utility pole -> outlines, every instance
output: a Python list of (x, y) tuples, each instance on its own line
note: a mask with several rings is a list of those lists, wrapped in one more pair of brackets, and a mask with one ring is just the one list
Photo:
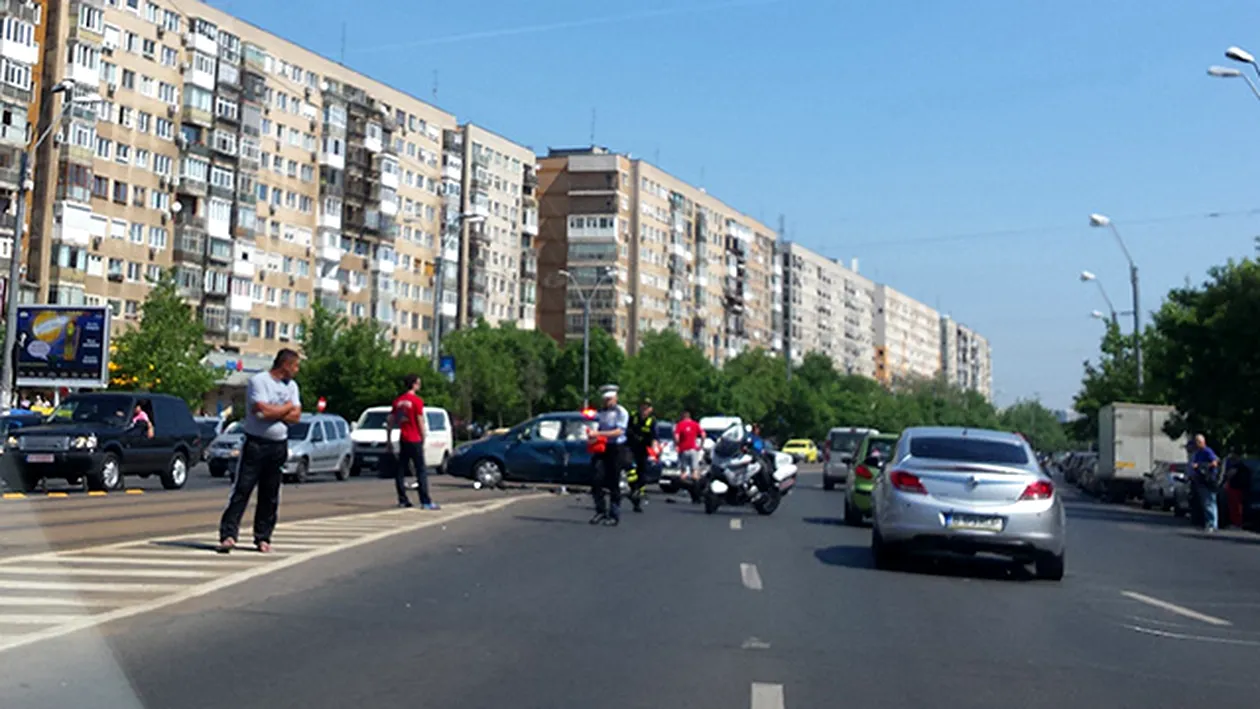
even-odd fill
[[(784, 263), (783, 254), (779, 253), (775, 257), (780, 260), (783, 273), (783, 282), (781, 286), (781, 294), (783, 321), (784, 348), (786, 375), (786, 381), (790, 383), (792, 376), (792, 359), (791, 302), (791, 276), (789, 263)], [(778, 228), (778, 242), (781, 246), (786, 244), (786, 223), (784, 214), (780, 214)]]

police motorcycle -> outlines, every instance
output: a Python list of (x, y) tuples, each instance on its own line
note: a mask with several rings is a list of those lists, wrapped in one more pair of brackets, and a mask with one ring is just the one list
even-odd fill
[(718, 438), (710, 453), (710, 466), (703, 481), (704, 486), (703, 501), (706, 514), (714, 514), (722, 505), (739, 506), (751, 504), (760, 515), (771, 515), (776, 511), (784, 495), (793, 485), (797, 471), (797, 466), (773, 454), (764, 454), (754, 449), (751, 426), (732, 426)]

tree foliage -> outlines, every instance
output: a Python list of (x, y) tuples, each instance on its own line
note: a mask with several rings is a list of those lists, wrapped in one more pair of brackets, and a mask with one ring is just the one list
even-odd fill
[(999, 416), (1003, 427), (1022, 433), (1037, 450), (1053, 452), (1070, 450), (1071, 442), (1064, 427), (1053, 413), (1036, 400), (1022, 400), (1003, 410)]
[(194, 410), (200, 407), (205, 394), (214, 387), (218, 376), (201, 362), (209, 349), (204, 339), (204, 327), (194, 311), (179, 294), (173, 279), (168, 274), (151, 289), (142, 305), (140, 325), (114, 338), (110, 358), (110, 388), (171, 394), (185, 400)]

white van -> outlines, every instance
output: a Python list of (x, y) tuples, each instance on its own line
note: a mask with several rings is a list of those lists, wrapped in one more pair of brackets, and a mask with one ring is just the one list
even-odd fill
[(717, 439), (729, 429), (736, 426), (743, 428), (742, 418), (736, 416), (707, 416), (699, 419), (698, 423), (704, 434), (704, 439), (701, 444), (706, 461), (709, 452), (714, 446)]
[[(357, 476), (364, 470), (380, 470), (382, 461), (389, 456), (386, 440), (386, 423), (391, 411), (390, 405), (366, 409), (355, 424), (351, 436), (354, 443), (354, 464), (352, 474)], [(424, 411), (424, 458), (426, 467), (433, 469), (444, 475), (453, 447), (453, 434), (449, 414), (444, 408), (425, 406)], [(391, 441), (397, 444), (399, 433), (395, 427), (391, 432)]]

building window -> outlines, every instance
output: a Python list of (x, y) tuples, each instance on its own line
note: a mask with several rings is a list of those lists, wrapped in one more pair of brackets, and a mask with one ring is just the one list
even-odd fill
[(163, 45), (160, 52), (160, 60), (162, 65), (168, 67), (175, 67), (178, 62), (178, 53), (174, 48)]
[(228, 190), (233, 190), (235, 186), (235, 173), (230, 169), (215, 165), (211, 170), (210, 175), (210, 185)]
[(92, 196), (101, 199), (108, 199), (109, 195), (109, 179), (106, 177), (95, 175), (92, 178)]
[(156, 249), (166, 249), (168, 242), (168, 232), (166, 228), (154, 226), (149, 228), (149, 245)]
[[(164, 102), (174, 106), (179, 104), (177, 87), (162, 81), (159, 85), (158, 98)], [(209, 111), (209, 93), (203, 91), (206, 97), (203, 110)], [(188, 104), (202, 109), (202, 106), (191, 102)]]
[(152, 124), (152, 115), (142, 111), (137, 113), (137, 121), (136, 126), (138, 131), (145, 133), (150, 132)]
[(237, 121), (239, 117), (239, 106), (236, 102), (222, 96), (216, 97), (215, 110), (216, 115), (222, 118), (233, 121)]
[(120, 204), (126, 204), (128, 199), (128, 194), (129, 188), (128, 184), (120, 181), (115, 181), (113, 187), (113, 201)]
[(160, 139), (173, 140), (174, 136), (174, 126), (172, 122), (163, 118), (157, 118), (155, 133)]
[(220, 152), (233, 155), (237, 154), (237, 137), (235, 134), (221, 130), (216, 130), (213, 135), (213, 144), (215, 149)]

